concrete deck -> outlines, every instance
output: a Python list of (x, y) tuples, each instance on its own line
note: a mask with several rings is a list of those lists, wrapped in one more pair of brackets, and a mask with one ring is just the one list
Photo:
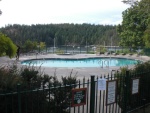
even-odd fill
[[(73, 76), (77, 74), (77, 79), (83, 79), (84, 76), (87, 79), (92, 75), (98, 76), (106, 74), (106, 75), (112, 71), (113, 70), (117, 70), (121, 67), (107, 67), (103, 68), (99, 67), (90, 67), (74, 68), (70, 67), (64, 68), (45, 67), (42, 66), (42, 68), (43, 72), (52, 76), (53, 76), (56, 70), (56, 74), (59, 79), (62, 77), (60, 76), (69, 76), (72, 70), (73, 70), (72, 76), (73, 74)], [(144, 61), (144, 62), (150, 60), (150, 57), (146, 56), (129, 55), (115, 55), (117, 56), (111, 55), (107, 55), (109, 56), (104, 55), (88, 54), (84, 54), (68, 55), (64, 55), (50, 54), (42, 55), (38, 54), (36, 57), (36, 55), (28, 56), (24, 55), (20, 56), (19, 62), (18, 60), (17, 62), (15, 58), (10, 59), (7, 57), (0, 57), (0, 65), (4, 65), (11, 64), (15, 62), (16, 62), (19, 67), (22, 66), (21, 63), (21, 61), (30, 59), (34, 59), (38, 58), (36, 59), (51, 58), (81, 58), (98, 57), (112, 57), (121, 58), (136, 59)], [(133, 68), (133, 66), (128, 66), (131, 68)]]

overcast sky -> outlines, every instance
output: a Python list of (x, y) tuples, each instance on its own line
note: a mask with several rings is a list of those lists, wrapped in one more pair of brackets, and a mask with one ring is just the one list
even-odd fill
[(121, 1), (123, 0), (4, 0), (0, 1), (0, 9), (1, 9), (3, 13), (0, 17), (0, 27), (10, 24), (23, 24), (27, 25), (36, 24), (42, 24), (61, 23), (80, 23), (78, 24), (87, 23), (92, 24), (115, 25), (121, 23), (122, 19), (122, 12), (127, 9), (130, 6), (125, 4), (124, 5)]

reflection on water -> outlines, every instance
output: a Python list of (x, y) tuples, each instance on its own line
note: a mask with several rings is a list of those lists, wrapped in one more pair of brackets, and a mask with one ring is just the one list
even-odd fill
[(137, 63), (139, 61), (135, 60), (128, 59), (118, 58), (119, 59), (115, 58), (87, 58), (83, 59), (45, 59), (33, 60), (23, 61), (22, 63), (23, 65), (27, 65), (31, 64), (29, 65), (39, 66), (54, 67), (102, 67), (117, 66), (122, 66), (133, 65)]

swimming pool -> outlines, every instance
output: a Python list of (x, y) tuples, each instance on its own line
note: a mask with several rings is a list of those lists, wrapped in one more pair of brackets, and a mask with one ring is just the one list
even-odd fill
[(122, 67), (120, 66), (134, 65), (138, 63), (138, 60), (129, 59), (123, 58), (89, 58), (73, 59), (64, 59), (58, 58), (55, 58), (51, 59), (35, 59), (23, 61), (20, 63), (23, 65), (32, 65), (36, 66), (53, 67), (105, 67), (114, 66), (118, 66)]

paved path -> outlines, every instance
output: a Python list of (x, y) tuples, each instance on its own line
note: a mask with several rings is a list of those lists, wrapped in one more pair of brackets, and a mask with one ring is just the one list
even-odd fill
[[(72, 75), (76, 75), (77, 74), (78, 79), (82, 79), (84, 76), (87, 80), (92, 75), (98, 76), (106, 74), (106, 75), (112, 71), (113, 70), (117, 70), (121, 67), (108, 67), (110, 68), (106, 67), (105, 68), (97, 67), (90, 67), (86, 68), (88, 67), (76, 68), (71, 67), (65, 68), (60, 68), (46, 67), (42, 67), (43, 72), (45, 73), (53, 76), (56, 71), (57, 78), (61, 78), (61, 76), (69, 76), (71, 72), (72, 71), (73, 71)], [(23, 55), (21, 56), (19, 61), (15, 62), (17, 61), (15, 59), (15, 58), (10, 59), (7, 57), (0, 57), (0, 62), (1, 66), (3, 63), (4, 65), (8, 64), (12, 64), (14, 62), (18, 63), (17, 64), (18, 66), (22, 66), (21, 63), (21, 61), (30, 59), (34, 59), (39, 58), (37, 59), (50, 58), (69, 58), (67, 59), (72, 58), (81, 58), (98, 57), (119, 57), (124, 58), (137, 59), (141, 60), (146, 61), (150, 60), (150, 57), (144, 56), (138, 56), (137, 58), (137, 55), (131, 55), (133, 56), (127, 55), (119, 55), (115, 56), (113, 55), (109, 56), (92, 54), (84, 54), (68, 55), (59, 55), (55, 54), (39, 55), (39, 53), (36, 57), (36, 55), (28, 56), (24, 55), (23, 57)], [(130, 66), (131, 69), (134, 66)]]

